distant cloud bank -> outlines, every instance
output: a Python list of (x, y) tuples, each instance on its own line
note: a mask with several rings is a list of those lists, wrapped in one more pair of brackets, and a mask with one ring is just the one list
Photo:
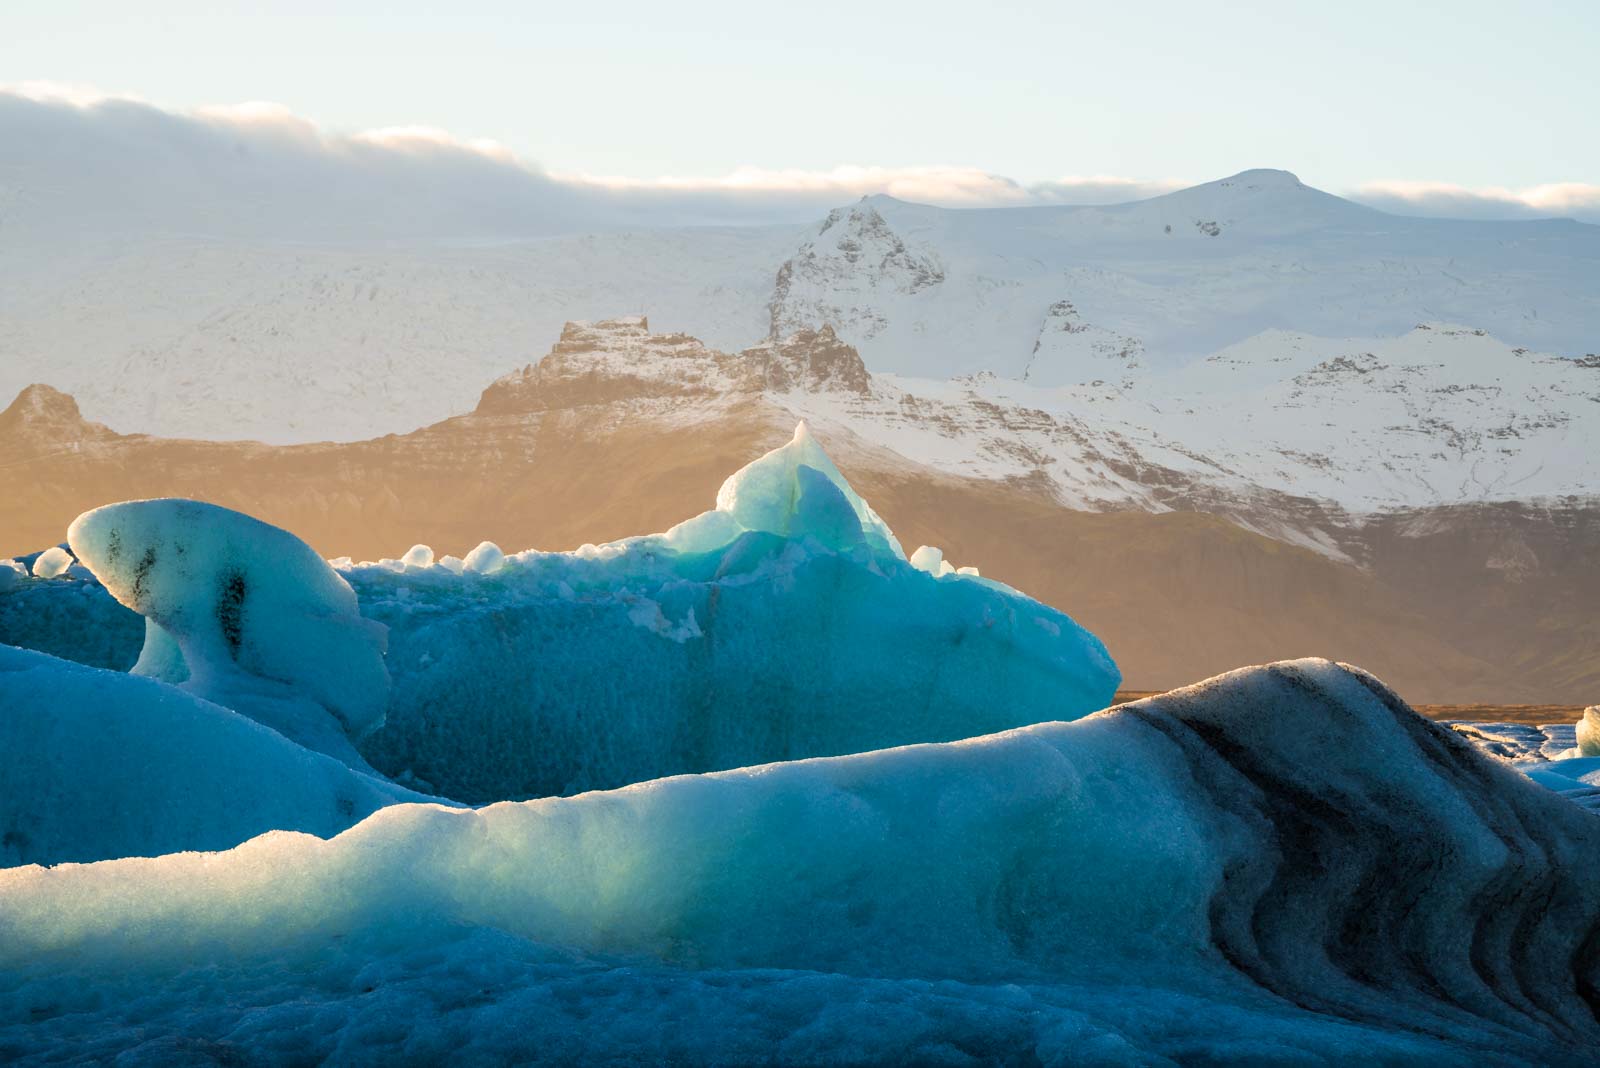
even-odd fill
[(1387, 181), (1366, 184), (1346, 194), (1351, 199), (1387, 211), (1401, 214), (1474, 219), (1519, 219), (1549, 217), (1569, 217), (1591, 222), (1600, 222), (1600, 184), (1556, 183), (1518, 189), (1499, 187), (1475, 189), (1443, 182)]
[[(41, 227), (72, 222), (85, 229), (163, 228), (258, 234), (285, 240), (316, 237), (422, 237), (531, 236), (588, 229), (657, 225), (737, 225), (809, 222), (823, 211), (871, 193), (951, 207), (1112, 204), (1160, 195), (1195, 183), (1092, 175), (1028, 183), (967, 166), (841, 166), (828, 170), (742, 168), (723, 177), (638, 179), (547, 172), (493, 141), (465, 141), (433, 127), (399, 126), (350, 135), (330, 134), (278, 104), (251, 103), (174, 113), (134, 97), (47, 82), (0, 86), (0, 170), (19, 180), (10, 193), (0, 185), (0, 211), (7, 195), (21, 200)], [(1569, 217), (1600, 223), (1600, 185), (1564, 182), (1525, 189), (1474, 189), (1438, 182), (1374, 181), (1342, 195), (1373, 207), (1400, 214), (1479, 219)]]

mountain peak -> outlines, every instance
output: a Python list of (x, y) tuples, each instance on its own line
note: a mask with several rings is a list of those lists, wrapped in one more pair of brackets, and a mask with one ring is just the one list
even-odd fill
[(1295, 174), (1287, 170), (1267, 168), (1254, 168), (1245, 170), (1219, 180), (1213, 184), (1224, 185), (1242, 185), (1259, 188), (1303, 188), (1304, 184)]
[(0, 415), (0, 432), (83, 426), (84, 421), (76, 401), (71, 395), (41, 383), (34, 383), (23, 388), (14, 400)]

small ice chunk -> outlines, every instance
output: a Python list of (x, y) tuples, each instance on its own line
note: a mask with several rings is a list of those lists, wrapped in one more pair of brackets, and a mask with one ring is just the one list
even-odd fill
[(59, 546), (54, 546), (46, 550), (35, 559), (33, 566), (33, 577), (43, 579), (55, 578), (65, 573), (74, 561), (71, 554)]
[(482, 574), (492, 574), (500, 570), (505, 564), (505, 554), (495, 543), (483, 541), (470, 552), (463, 561), (464, 571)]
[(13, 559), (0, 560), (0, 591), (13, 587), (29, 576), (25, 567), (20, 561)]
[(433, 549), (425, 544), (415, 544), (401, 557), (401, 562), (404, 566), (421, 568), (432, 566), (434, 559)]
[(1578, 754), (1584, 757), (1600, 757), (1600, 705), (1587, 707), (1576, 727), (1576, 737)]
[(438, 566), (454, 574), (460, 575), (464, 569), (464, 561), (459, 557), (452, 555), (447, 555), (438, 560)]
[[(942, 550), (936, 547), (923, 545), (911, 557), (910, 562), (913, 566), (936, 577), (941, 577), (958, 573), (956, 568), (943, 558)], [(963, 569), (961, 573), (977, 574), (976, 569)]]

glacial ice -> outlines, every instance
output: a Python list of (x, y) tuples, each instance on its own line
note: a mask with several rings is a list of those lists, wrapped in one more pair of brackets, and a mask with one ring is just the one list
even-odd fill
[(55, 578), (67, 572), (73, 561), (72, 555), (59, 546), (53, 546), (43, 552), (34, 560), (32, 572), (34, 578), (43, 579)]
[(237, 713), (152, 679), (67, 662), (44, 654), (0, 645), (0, 867), (164, 854), (183, 850), (224, 849), (271, 830), (295, 830), (328, 837), (348, 828), (382, 806), (400, 801), (432, 800), (308, 750)]
[(788, 444), (765, 455), (728, 478), (718, 492), (715, 510), (673, 528), (664, 536), (668, 545), (681, 552), (702, 552), (728, 545), (738, 532), (764, 532), (786, 537), (810, 536), (837, 552), (864, 541), (874, 554), (905, 560), (901, 546), (886, 524), (852, 488), (801, 421)]
[(615, 791), (457, 811), (434, 805), (390, 805), (330, 842), (296, 833), (271, 833), (228, 852), (0, 871), (0, 1047), (144, 1056), (247, 1042), (274, 1058), (584, 1062), (782, 1060), (865, 1063), (1583, 1063), (1600, 1037), (1589, 994), (1600, 980), (1600, 822), (1414, 714), (1371, 676), (1321, 660), (1244, 670), (1078, 722), (1042, 724), (983, 738), (649, 782)]
[(133, 672), (181, 685), (191, 692), (251, 716), (307, 746), (359, 765), (350, 744), (382, 723), (390, 685), (383, 659), (385, 636), (382, 626), (360, 616), (354, 591), (311, 548), (284, 530), (218, 506), (183, 500), (151, 500), (110, 505), (79, 515), (67, 532), (73, 549), (118, 601), (146, 617), (146, 644)]
[[(722, 505), (668, 532), (569, 552), (505, 554), (487, 542), (461, 562), (343, 564), (352, 593), (299, 542), (280, 530), (251, 553), (281, 599), (302, 568), (309, 577), (341, 606), (358, 598), (363, 616), (388, 628), (386, 723), (352, 739), (317, 703), (272, 703), (228, 669), (220, 687), (188, 678), (190, 654), (145, 580), (146, 619), (138, 670), (222, 703), (363, 771), (375, 768), (432, 792), (475, 803), (618, 786), (659, 776), (972, 736), (1043, 720), (1075, 718), (1110, 703), (1120, 676), (1101, 643), (1064, 614), (975, 575), (937, 581), (907, 563), (886, 526), (853, 492), (802, 426), (790, 443), (730, 476), (717, 498)], [(0, 638), (72, 657), (72, 643), (114, 631), (138, 642), (103, 591), (64, 613), (75, 584), (39, 584), (58, 596), (27, 611), (0, 601)], [(266, 525), (196, 504), (184, 529), (189, 542), (235, 538), (242, 553)], [(217, 582), (213, 561), (184, 590), (157, 569), (167, 600), (197, 597), (198, 626), (216, 629), (204, 599)], [(296, 687), (323, 679), (316, 663), (297, 675), (278, 670), (271, 696), (327, 696)], [(175, 502), (117, 506), (156, 522)], [(90, 663), (124, 669), (134, 656), (96, 651)], [(111, 574), (106, 584), (125, 602), (131, 601), (126, 574)], [(288, 629), (286, 660), (301, 637), (296, 623)], [(84, 622), (93, 611), (105, 611), (103, 625)], [(92, 565), (104, 552), (82, 548)], [(217, 532), (200, 533), (217, 516)]]
[(943, 552), (938, 547), (924, 545), (914, 552), (909, 560), (912, 566), (940, 578), (952, 575), (975, 577), (981, 575), (977, 568), (968, 566), (956, 567), (944, 559)]
[(1525, 772), (1477, 751), (1467, 733), (1427, 722), (1360, 670), (1312, 659), (1251, 669), (1102, 713), (1120, 679), (1101, 643), (1066, 616), (921, 548), (910, 558), (801, 426), (791, 442), (729, 477), (713, 509), (666, 532), (562, 553), (505, 553), (486, 541), (461, 561), (417, 545), (400, 559), (334, 570), (291, 534), (213, 505), (131, 501), (80, 516), (68, 539), (101, 580), (34, 581), (1, 565), (0, 642), (25, 639), (99, 667), (0, 645), (0, 1061), (228, 1059), (244, 1048), (270, 1061), (982, 1063), (1407, 1062), (1584, 1063), (1600, 1040), (1600, 823), (1582, 807), (1600, 796), (1596, 709), (1574, 733), (1576, 748)]
[(1101, 643), (1067, 616), (989, 580), (936, 581), (907, 563), (893, 534), (848, 485), (802, 425), (791, 442), (753, 462), (724, 482), (715, 508), (666, 532), (565, 553), (524, 552), (498, 560), (499, 570), (458, 575), (442, 567), (398, 573), (372, 564), (347, 571), (365, 613), (389, 626), (392, 693), (386, 724), (360, 744), (362, 755), (387, 774), (409, 773), (439, 793), (473, 803), (613, 787), (661, 776), (964, 737), (1044, 720), (1075, 718), (1110, 704), (1121, 676)]
[(505, 554), (497, 545), (488, 541), (482, 541), (462, 560), (462, 570), (476, 574), (494, 574), (504, 565)]
[(1575, 734), (1576, 747), (1581, 757), (1600, 757), (1600, 706), (1591, 706), (1586, 709), (1576, 727)]

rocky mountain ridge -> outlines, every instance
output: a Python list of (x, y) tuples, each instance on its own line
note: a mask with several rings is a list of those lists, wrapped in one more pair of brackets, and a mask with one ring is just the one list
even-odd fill
[(570, 325), (545, 359), (494, 382), (476, 409), (483, 415), (672, 397), (724, 403), (759, 394), (772, 406), (852, 441), (946, 475), (1023, 486), (1057, 505), (1086, 510), (1196, 511), (1222, 515), (1248, 529), (1338, 558), (1360, 560), (1365, 516), (1409, 509), (1522, 501), (1533, 503), (1600, 497), (1600, 475), (1590, 458), (1600, 452), (1600, 375), (1576, 361), (1513, 350), (1480, 331), (1422, 325), (1401, 339), (1323, 339), (1281, 334), (1233, 348), (1177, 376), (1147, 374), (1132, 357), (1121, 361), (1122, 378), (1045, 391), (982, 374), (947, 383), (870, 374), (857, 352), (830, 329), (808, 330), (735, 354), (719, 352), (684, 334), (650, 334), (647, 320), (637, 317)]

